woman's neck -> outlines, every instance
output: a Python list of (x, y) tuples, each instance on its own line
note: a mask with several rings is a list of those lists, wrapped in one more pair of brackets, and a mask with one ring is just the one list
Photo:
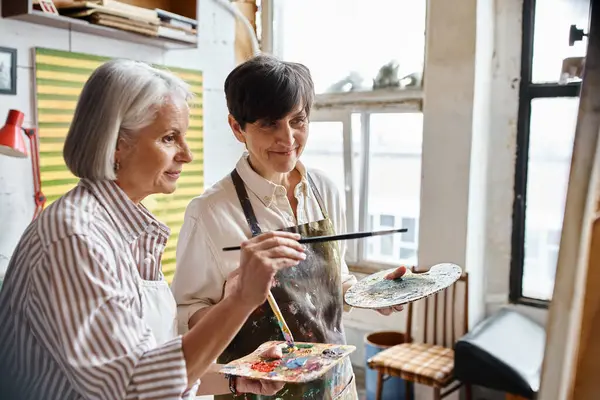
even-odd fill
[(253, 162), (251, 154), (248, 156), (248, 162), (251, 168), (262, 177), (266, 179), (271, 182), (284, 187), (288, 192), (293, 191), (293, 188), (299, 183), (301, 179), (301, 175), (299, 171), (295, 167), (291, 172), (282, 173), (276, 172), (263, 167), (258, 163)]
[(131, 188), (126, 184), (124, 184), (118, 180), (115, 180), (115, 182), (127, 196), (136, 206), (140, 204), (142, 200), (147, 196), (140, 193), (136, 193), (136, 191)]

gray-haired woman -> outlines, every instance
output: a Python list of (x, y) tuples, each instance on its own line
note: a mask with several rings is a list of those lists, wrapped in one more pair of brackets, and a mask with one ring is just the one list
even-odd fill
[(212, 363), (225, 348), (254, 309), (265, 301), (273, 276), (279, 269), (295, 265), (305, 257), (303, 248), (297, 241), (299, 236), (287, 233), (271, 233), (246, 241), (240, 259), (240, 273), (245, 276), (236, 292), (229, 295), (213, 311), (183, 337), (176, 334), (176, 304), (161, 273), (161, 258), (169, 233), (168, 228), (158, 221), (140, 203), (148, 194), (173, 192), (184, 165), (193, 159), (185, 140), (189, 117), (188, 102), (191, 96), (187, 84), (170, 74), (138, 62), (119, 60), (102, 64), (84, 85), (64, 147), (64, 158), (69, 169), (81, 179), (79, 185), (49, 206), (25, 231), (12, 257), (0, 295), (0, 392), (4, 398), (33, 399), (170, 399), (193, 398), (196, 394), (227, 393), (234, 384), (238, 392), (273, 394), (282, 387), (276, 384), (241, 379), (230, 381), (217, 374)]

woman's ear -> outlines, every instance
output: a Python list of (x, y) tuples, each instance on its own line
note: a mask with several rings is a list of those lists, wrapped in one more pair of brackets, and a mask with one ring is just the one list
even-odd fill
[(246, 143), (245, 134), (241, 127), (241, 126), (231, 114), (229, 114), (228, 117), (228, 122), (237, 140), (242, 143)]
[(120, 137), (117, 141), (117, 144), (115, 150), (114, 159), (115, 165), (122, 163), (122, 161), (126, 158), (127, 154), (131, 149), (130, 145), (127, 141)]

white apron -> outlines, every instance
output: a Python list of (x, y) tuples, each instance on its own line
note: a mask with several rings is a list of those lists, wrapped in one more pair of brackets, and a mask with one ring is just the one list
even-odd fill
[[(158, 345), (159, 346), (172, 339), (177, 336), (177, 309), (176, 302), (168, 285), (164, 279), (159, 281), (150, 281), (139, 279), (139, 290), (141, 298), (142, 310), (142, 319), (151, 329)], [(214, 396), (197, 396), (195, 400), (212, 400)]]
[(152, 331), (158, 346), (161, 345), (177, 336), (177, 309), (176, 302), (166, 280), (149, 281), (140, 279), (139, 289), (141, 298), (142, 312), (142, 318)]

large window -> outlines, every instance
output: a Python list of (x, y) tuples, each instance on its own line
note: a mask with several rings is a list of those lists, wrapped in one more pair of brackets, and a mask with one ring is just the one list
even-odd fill
[[(421, 84), (425, 50), (426, 1), (394, 0), (270, 0), (272, 23), (271, 29), (273, 53), (285, 60), (300, 62), (310, 68), (317, 94), (311, 118), (309, 142), (301, 159), (310, 167), (322, 169), (337, 185), (345, 201), (348, 231), (380, 230), (401, 227), (409, 229), (406, 233), (348, 242), (347, 260), (352, 266), (371, 269), (401, 264), (417, 264), (422, 139)], [(395, 83), (382, 88), (373, 83), (383, 76)]]
[(567, 78), (561, 74), (565, 58), (577, 62), (576, 57), (584, 57), (587, 45), (585, 38), (569, 46), (569, 37), (571, 24), (587, 31), (590, 5), (589, 0), (539, 0), (524, 2), (521, 79), (515, 181), (515, 197), (513, 213), (513, 230), (510, 293), (511, 301), (544, 306), (552, 297), (563, 218), (567, 187), (579, 101), (580, 81), (577, 77)]

